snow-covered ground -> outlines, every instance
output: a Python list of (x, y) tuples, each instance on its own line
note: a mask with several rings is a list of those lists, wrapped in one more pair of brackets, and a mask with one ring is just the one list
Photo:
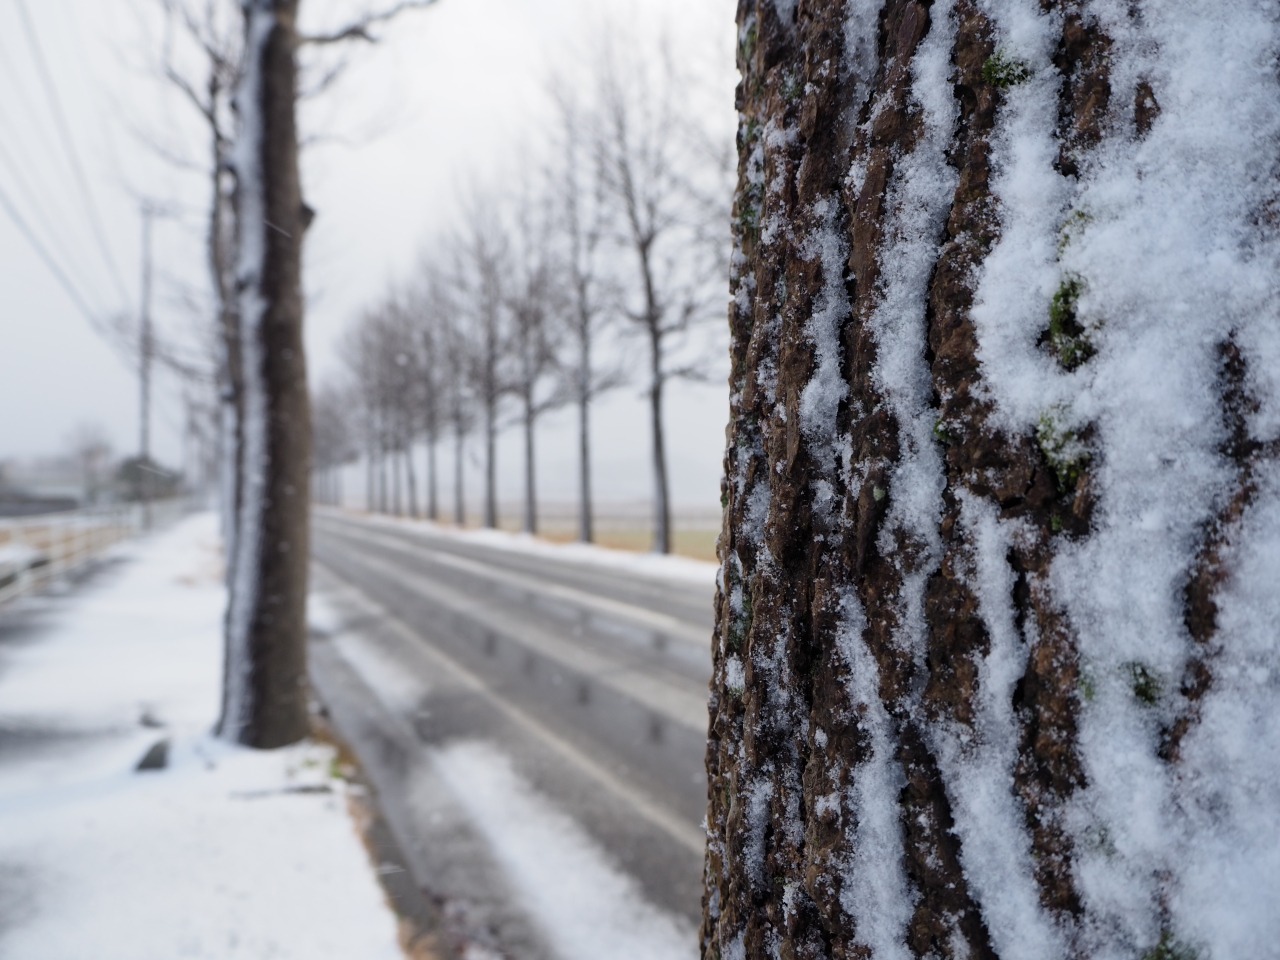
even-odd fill
[[(331, 776), (332, 751), (315, 743), (267, 753), (234, 748), (208, 736), (218, 711), (223, 595), (215, 518), (204, 514), (116, 553), (123, 562), (82, 590), (0, 620), (0, 959), (9, 960), (228, 958), (399, 958), (396, 927), (347, 810), (344, 782)], [(139, 759), (161, 738), (173, 743), (165, 770), (134, 772)]]

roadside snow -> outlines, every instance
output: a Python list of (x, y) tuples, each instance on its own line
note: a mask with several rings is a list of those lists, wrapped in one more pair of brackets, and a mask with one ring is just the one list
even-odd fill
[(429, 521), (386, 516), (358, 514), (330, 508), (318, 508), (317, 512), (351, 517), (370, 524), (393, 527), (431, 537), (440, 537), (479, 544), (490, 548), (531, 555), (587, 566), (610, 567), (649, 577), (709, 586), (714, 585), (719, 567), (717, 563), (676, 556), (633, 552), (580, 543), (553, 543), (527, 534), (493, 530), (465, 530), (436, 524)]
[[(218, 710), (223, 599), (216, 520), (204, 514), (121, 552), (131, 563), (85, 593), (56, 603), (46, 623), (29, 636), (0, 634), (0, 956), (33, 960), (75, 957), (170, 960), (174, 958), (399, 958), (393, 917), (385, 904), (346, 810), (342, 783), (330, 779), (330, 749), (313, 743), (268, 753), (235, 748), (207, 736)], [(162, 737), (173, 742), (166, 770), (133, 773), (142, 754)]]

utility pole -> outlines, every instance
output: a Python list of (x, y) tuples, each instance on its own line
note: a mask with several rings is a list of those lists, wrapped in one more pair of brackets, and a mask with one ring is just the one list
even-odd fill
[(140, 411), (140, 437), (138, 482), (143, 511), (143, 529), (151, 529), (151, 504), (150, 430), (151, 366), (153, 351), (153, 342), (150, 311), (152, 279), (152, 224), (155, 211), (150, 204), (144, 202), (142, 206), (142, 268), (139, 337)]

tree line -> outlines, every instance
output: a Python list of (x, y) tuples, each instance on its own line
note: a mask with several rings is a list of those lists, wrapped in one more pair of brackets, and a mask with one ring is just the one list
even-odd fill
[[(537, 526), (536, 454), (538, 424), (547, 412), (569, 406), (576, 412), (579, 539), (594, 539), (590, 414), (598, 398), (621, 385), (640, 383), (649, 412), (655, 551), (670, 552), (672, 533), (664, 402), (672, 380), (705, 380), (714, 366), (714, 325), (722, 319), (727, 282), (728, 210), (733, 145), (698, 108), (689, 72), (678, 67), (669, 43), (623, 47), (606, 37), (590, 69), (589, 83), (549, 82), (550, 117), (541, 157), (521, 159), (525, 170), (508, 184), (472, 189), (455, 226), (429, 238), (413, 275), (394, 283), (349, 326), (341, 346), (342, 372), (316, 392), (315, 413), (317, 492), (322, 499), (340, 499), (342, 467), (358, 458), (364, 461), (367, 501), (374, 510), (464, 522), (467, 509), (462, 467), (468, 444), (479, 443), (483, 468), (481, 515), (486, 528), (498, 525), (496, 439), (503, 429), (519, 429), (523, 448), (523, 529), (533, 534)], [(438, 450), (453, 450), (453, 504), (439, 502)], [(424, 450), (421, 473), (413, 461), (416, 448)]]

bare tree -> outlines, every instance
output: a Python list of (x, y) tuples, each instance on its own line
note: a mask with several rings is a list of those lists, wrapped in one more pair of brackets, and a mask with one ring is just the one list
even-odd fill
[(313, 461), (317, 496), (323, 502), (340, 506), (343, 499), (341, 470), (358, 455), (352, 420), (354, 390), (347, 390), (330, 381), (315, 390), (312, 400), (314, 451)]
[(699, 325), (716, 318), (722, 304), (728, 249), (726, 198), (722, 217), (707, 200), (719, 196), (714, 189), (703, 189), (698, 181), (705, 168), (691, 149), (698, 120), (684, 109), (686, 102), (670, 45), (662, 44), (649, 56), (622, 56), (623, 44), (607, 41), (596, 66), (600, 100), (592, 118), (593, 145), (601, 176), (620, 220), (617, 237), (632, 256), (633, 274), (624, 314), (636, 325), (647, 349), (655, 499), (654, 551), (671, 552), (671, 509), (663, 414), (664, 391), (673, 378), (701, 379), (707, 373), (707, 354), (682, 357), (683, 340)]
[[(160, 0), (166, 19), (165, 43), (160, 71), (167, 83), (192, 107), (207, 127), (209, 155), (204, 171), (209, 180), (210, 195), (206, 244), (207, 262), (214, 299), (219, 410), (219, 446), (222, 452), (220, 477), (222, 524), (228, 585), (235, 582), (235, 539), (239, 524), (240, 484), (243, 471), (243, 392), (240, 342), (239, 305), (235, 290), (236, 234), (232, 209), (234, 181), (229, 162), (231, 142), (231, 97), (239, 79), (243, 63), (243, 34), (229, 5), (211, 0)], [(175, 32), (200, 52), (203, 76), (193, 80), (178, 64)]]
[(602, 363), (597, 354), (600, 339), (614, 326), (616, 293), (606, 270), (606, 233), (608, 213), (604, 183), (585, 130), (582, 105), (566, 83), (556, 84), (552, 93), (558, 109), (558, 148), (547, 173), (547, 191), (560, 215), (551, 222), (561, 253), (560, 269), (564, 276), (565, 297), (558, 311), (566, 336), (558, 361), (564, 387), (577, 409), (579, 472), (579, 538), (583, 543), (594, 540), (590, 429), (591, 404), (601, 395), (626, 381), (621, 363)]
[(243, 390), (243, 444), (240, 487), (242, 499), (234, 545), (235, 578), (232, 584), (228, 622), (227, 692), (219, 730), (227, 738), (261, 748), (292, 743), (308, 734), (305, 670), (310, 438), (311, 424), (302, 333), (301, 244), (312, 213), (301, 197), (295, 106), (297, 96), (296, 35), (298, 0), (243, 0), (245, 62), (235, 95), (239, 126), (232, 162), (236, 178), (237, 262)]
[(402, 514), (399, 477), (403, 474), (405, 481), (405, 501), (409, 515), (416, 518), (418, 514), (417, 477), (412, 456), (412, 448), (420, 432), (422, 379), (421, 374), (422, 351), (420, 347), (421, 341), (412, 303), (401, 291), (392, 291), (387, 296), (381, 309), (380, 330), (382, 367), (381, 378), (384, 390), (390, 448), (395, 458), (395, 513)]
[(227, 631), (228, 663), (221, 735), (258, 748), (283, 745), (301, 739), (308, 731), (305, 663), (310, 441), (310, 418), (302, 328), (302, 239), (314, 213), (303, 201), (299, 176), (296, 110), (298, 87), (297, 51), (302, 44), (326, 45), (350, 39), (371, 40), (370, 27), (404, 10), (429, 4), (408, 0), (327, 34), (303, 37), (298, 34), (299, 0), (241, 0), (244, 30), (244, 60), (234, 95), (239, 127), (231, 162), (236, 179), (237, 279), (243, 401), (243, 453), (233, 581)]
[(498, 524), (496, 469), (496, 440), (500, 425), (500, 409), (503, 399), (510, 391), (510, 382), (505, 364), (510, 355), (511, 334), (507, 306), (507, 287), (510, 265), (510, 245), (496, 211), (488, 200), (473, 195), (464, 225), (455, 242), (453, 286), (456, 306), (469, 322), (453, 324), (454, 335), (464, 344), (470, 380), (484, 435), (484, 492), (482, 525), (494, 529)]
[(527, 188), (515, 202), (510, 233), (513, 248), (511, 269), (506, 301), (511, 323), (510, 349), (511, 359), (510, 387), (520, 404), (519, 418), (524, 440), (525, 463), (523, 531), (533, 535), (537, 527), (536, 466), (535, 442), (537, 421), (543, 414), (564, 404), (570, 395), (555, 382), (558, 349), (557, 338), (560, 331), (552, 320), (564, 310), (561, 267), (556, 261), (551, 240), (552, 222), (546, 199), (535, 199)]
[(472, 374), (477, 365), (475, 354), (476, 346), (465, 327), (469, 320), (458, 308), (450, 293), (437, 286), (444, 309), (439, 315), (435, 348), (442, 359), (440, 387), (441, 405), (453, 440), (454, 492), (453, 516), (455, 525), (462, 527), (466, 522), (465, 460), (467, 438), (475, 428), (481, 403)]
[(418, 411), (421, 435), (424, 442), (426, 462), (425, 484), (426, 490), (426, 516), (433, 521), (439, 520), (437, 454), (447, 418), (449, 372), (446, 368), (449, 336), (448, 328), (450, 305), (445, 282), (431, 262), (427, 261), (409, 295), (408, 306), (412, 319), (416, 385), (411, 395)]

